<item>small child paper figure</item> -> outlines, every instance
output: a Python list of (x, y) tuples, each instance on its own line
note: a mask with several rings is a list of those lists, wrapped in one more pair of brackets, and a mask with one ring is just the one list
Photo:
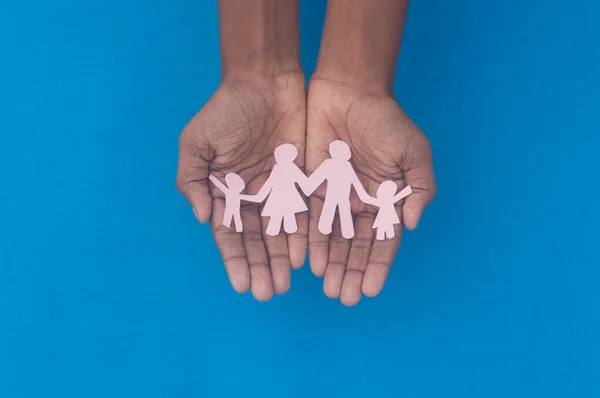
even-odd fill
[(412, 193), (412, 188), (407, 186), (396, 194), (397, 185), (393, 182), (388, 180), (383, 182), (379, 187), (375, 198), (370, 197), (364, 202), (380, 207), (372, 228), (376, 229), (376, 236), (377, 240), (383, 240), (386, 238), (392, 238), (395, 236), (394, 225), (400, 223), (394, 204)]
[(208, 177), (225, 195), (225, 208), (223, 221), (223, 225), (228, 228), (230, 228), (232, 219), (233, 219), (236, 231), (241, 233), (243, 229), (243, 225), (240, 212), (241, 200), (249, 200), (250, 196), (248, 195), (241, 194), (245, 187), (245, 183), (239, 175), (234, 173), (229, 173), (225, 175), (226, 185), (222, 183), (217, 178), (212, 175)]

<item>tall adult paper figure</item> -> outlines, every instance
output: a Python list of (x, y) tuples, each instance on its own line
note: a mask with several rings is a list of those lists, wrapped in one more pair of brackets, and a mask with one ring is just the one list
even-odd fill
[(366, 203), (371, 198), (366, 192), (350, 162), (351, 154), (349, 146), (344, 142), (339, 139), (330, 143), (329, 147), (329, 151), (331, 158), (324, 161), (314, 172), (308, 179), (308, 190), (304, 192), (309, 196), (325, 181), (327, 181), (326, 193), (323, 207), (318, 226), (319, 231), (326, 235), (331, 234), (336, 208), (339, 212), (342, 236), (347, 239), (354, 238), (354, 233), (353, 218), (351, 213), (350, 198), (351, 188), (353, 187), (362, 201)]
[(299, 153), (293, 144), (283, 144), (274, 149), (275, 164), (266, 182), (256, 195), (245, 196), (245, 200), (262, 203), (268, 195), (266, 203), (261, 214), (270, 218), (266, 231), (267, 235), (274, 236), (280, 233), (282, 221), (286, 233), (293, 233), (298, 230), (296, 218), (296, 213), (304, 212), (308, 210), (306, 204), (295, 186), (296, 182), (304, 192), (307, 193), (308, 178), (294, 162)]

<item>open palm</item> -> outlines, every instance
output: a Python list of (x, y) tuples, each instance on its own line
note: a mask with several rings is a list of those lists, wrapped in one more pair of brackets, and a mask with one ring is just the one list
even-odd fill
[(310, 84), (308, 95), (306, 166), (308, 176), (329, 156), (328, 150), (330, 142), (337, 140), (345, 141), (350, 147), (352, 154), (351, 162), (363, 186), (370, 195), (374, 195), (381, 182), (392, 179), (402, 190), (408, 183), (415, 193), (395, 205), (402, 224), (395, 225), (395, 238), (380, 241), (376, 240), (373, 226), (378, 208), (361, 202), (354, 191), (351, 197), (351, 208), (354, 219), (355, 237), (346, 240), (342, 235), (338, 216), (336, 216), (331, 234), (325, 236), (318, 231), (318, 224), (324, 203), (325, 186), (321, 186), (310, 198), (309, 252), (311, 268), (315, 275), (324, 277), (324, 291), (330, 298), (340, 298), (345, 305), (355, 305), (360, 299), (362, 294), (373, 297), (381, 291), (400, 243), (403, 223), (409, 228), (414, 229), (423, 210), (435, 195), (436, 189), (432, 165), (430, 145), (426, 137), (407, 116), (393, 98), (384, 93), (355, 89), (332, 82), (315, 80)]
[(246, 183), (246, 193), (256, 194), (268, 177), (273, 167), (273, 151), (279, 144), (293, 143), (300, 153), (295, 163), (303, 169), (304, 165), (306, 115), (304, 77), (297, 75), (264, 78), (248, 77), (241, 81), (224, 81), (200, 112), (187, 124), (180, 137), (179, 160), (177, 186), (181, 193), (187, 198), (200, 222), (211, 222), (214, 237), (223, 259), (230, 280), (236, 292), (244, 292), (251, 288), (254, 296), (261, 301), (269, 299), (273, 293), (281, 294), (286, 292), (290, 285), (290, 267), (299, 268), (304, 263), (307, 245), (308, 217), (306, 213), (298, 215), (298, 232), (292, 235), (269, 236), (265, 234), (266, 222), (260, 217), (260, 205), (242, 201), (241, 214), (244, 227), (241, 233), (223, 226), (223, 217), (225, 208), (224, 194), (208, 180), (210, 173), (223, 181), (224, 175), (231, 172), (239, 174)]

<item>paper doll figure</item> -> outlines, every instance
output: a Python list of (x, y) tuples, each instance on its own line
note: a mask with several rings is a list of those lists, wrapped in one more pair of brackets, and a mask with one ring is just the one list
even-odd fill
[(351, 154), (349, 146), (344, 141), (336, 140), (329, 145), (329, 151), (331, 158), (324, 161), (314, 172), (308, 179), (309, 183), (307, 195), (312, 194), (326, 179), (327, 185), (325, 199), (323, 209), (319, 221), (318, 228), (320, 232), (326, 235), (331, 233), (336, 210), (339, 212), (342, 236), (347, 239), (351, 239), (354, 235), (353, 217), (351, 213), (350, 200), (351, 189), (353, 186), (362, 202), (369, 200), (369, 196), (362, 185), (350, 162)]
[(217, 178), (212, 175), (208, 177), (225, 195), (225, 208), (223, 221), (223, 225), (229, 229), (233, 218), (236, 232), (242, 232), (243, 228), (243, 225), (240, 212), (241, 200), (248, 200), (249, 196), (241, 194), (245, 187), (245, 183), (239, 175), (234, 173), (229, 173), (225, 175), (226, 185), (222, 183)]
[(282, 222), (285, 232), (290, 234), (296, 232), (298, 228), (295, 214), (309, 210), (306, 205), (295, 184), (297, 183), (305, 193), (308, 180), (306, 176), (294, 162), (298, 154), (296, 147), (291, 144), (283, 144), (274, 149), (275, 164), (267, 180), (256, 195), (249, 195), (246, 200), (257, 202), (263, 202), (268, 194), (268, 198), (262, 211), (261, 215), (270, 218), (266, 231), (266, 235), (273, 236), (280, 234)]
[(400, 223), (400, 220), (396, 211), (394, 204), (412, 193), (412, 189), (409, 185), (396, 194), (397, 185), (392, 181), (384, 181), (379, 187), (377, 191), (376, 198), (369, 197), (369, 199), (364, 201), (365, 203), (374, 205), (380, 207), (372, 228), (376, 229), (376, 236), (377, 240), (383, 240), (386, 238), (392, 238), (395, 236), (394, 225)]

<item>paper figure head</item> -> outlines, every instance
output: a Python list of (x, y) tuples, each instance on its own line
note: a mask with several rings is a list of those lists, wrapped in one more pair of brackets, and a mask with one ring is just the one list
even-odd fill
[(332, 159), (344, 161), (350, 160), (351, 156), (351, 152), (349, 146), (344, 142), (340, 140), (337, 140), (330, 143), (329, 147), (329, 151)]
[(377, 190), (377, 198), (383, 198), (387, 199), (391, 198), (396, 194), (397, 186), (393, 181), (387, 180), (380, 184), (379, 188)]
[(277, 163), (290, 163), (294, 161), (298, 155), (298, 152), (295, 146), (291, 144), (282, 144), (277, 147), (274, 152), (274, 156)]
[(238, 174), (234, 173), (227, 173), (225, 176), (225, 180), (227, 184), (227, 186), (231, 191), (236, 193), (240, 193), (244, 190), (245, 186), (245, 184), (241, 177)]

